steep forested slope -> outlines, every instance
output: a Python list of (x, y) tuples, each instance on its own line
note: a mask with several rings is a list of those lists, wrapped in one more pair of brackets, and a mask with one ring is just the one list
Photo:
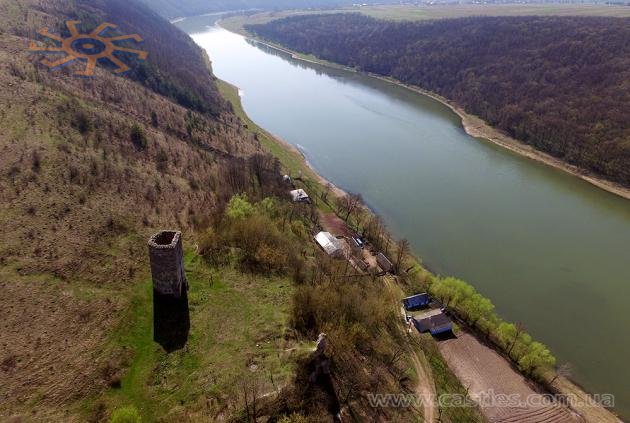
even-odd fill
[[(2, 79), (1, 103), (2, 179), (4, 219), (46, 219), (55, 214), (55, 225), (36, 225), (41, 238), (31, 231), (29, 246), (41, 253), (32, 265), (64, 274), (78, 268), (69, 256), (86, 257), (81, 249), (64, 247), (76, 234), (83, 242), (88, 234), (95, 238), (91, 242), (101, 242), (97, 228), (109, 222), (110, 228), (130, 218), (135, 222), (154, 221), (189, 224), (195, 212), (219, 200), (208, 192), (199, 190), (201, 184), (220, 185), (224, 167), (261, 151), (258, 142), (243, 130), (219, 93), (205, 57), (188, 37), (139, 4), (113, 0), (105, 2), (32, 2), (5, 2), (1, 29)], [(146, 63), (129, 62), (135, 70), (124, 77), (118, 77), (107, 69), (98, 67), (94, 78), (83, 79), (70, 76), (73, 66), (52, 73), (37, 61), (39, 55), (26, 52), (29, 40), (45, 41), (35, 30), (46, 26), (63, 34), (65, 19), (78, 18), (87, 29), (94, 22), (110, 21), (119, 24), (121, 33), (141, 33), (147, 41), (140, 47), (150, 53)], [(71, 215), (86, 207), (66, 208), (77, 196), (81, 206), (93, 204), (89, 219)], [(75, 227), (69, 236), (60, 236), (54, 231), (68, 232), (61, 228), (72, 220), (93, 228), (84, 232)], [(13, 251), (10, 243), (3, 245), (3, 257), (24, 256), (24, 249)], [(6, 232), (27, 231), (26, 225), (12, 224)], [(99, 195), (116, 197), (111, 203)]]
[[(159, 228), (180, 228), (189, 235), (236, 192), (249, 190), (253, 157), (262, 157), (262, 150), (253, 136), (245, 132), (218, 92), (204, 55), (186, 36), (140, 4), (128, 1), (10, 1), (0, 2), (0, 212), (0, 289), (3, 293), (0, 314), (0, 420), (7, 420), (15, 413), (35, 411), (34, 420), (71, 421), (65, 414), (70, 404), (88, 398), (110, 385), (124, 357), (133, 357), (108, 343), (113, 329), (129, 309), (129, 298), (139, 280), (146, 281), (146, 238)], [(39, 63), (39, 55), (27, 52), (30, 39), (42, 43), (46, 40), (35, 32), (46, 26), (54, 33), (61, 33), (67, 19), (82, 19), (85, 29), (92, 29), (100, 22), (119, 23), (121, 33), (141, 33), (147, 41), (140, 47), (150, 53), (143, 70), (121, 77), (99, 66), (93, 79), (72, 77), (73, 66), (53, 72)], [(279, 172), (272, 159), (268, 161), (269, 171)], [(264, 175), (267, 164), (258, 166), (259, 174)]]
[(507, 17), (464, 18), (421, 23), (380, 21), (357, 14), (337, 14), (293, 17), (247, 28), (260, 36), (282, 44), (292, 49), (363, 70), (393, 77), (435, 92), (460, 104), (467, 111), (479, 116), (514, 137), (566, 161), (625, 185), (630, 185), (630, 41), (630, 18)]

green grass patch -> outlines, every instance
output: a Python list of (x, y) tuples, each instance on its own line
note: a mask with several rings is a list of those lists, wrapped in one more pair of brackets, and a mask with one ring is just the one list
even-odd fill
[(243, 380), (257, 379), (262, 389), (273, 390), (270, 382), (272, 374), (275, 383), (282, 385), (292, 377), (293, 367), (283, 336), (286, 327), (293, 282), (285, 278), (268, 277), (243, 273), (231, 267), (213, 268), (200, 256), (188, 250), (185, 257), (185, 265), (189, 286), (190, 331), (185, 348), (167, 354), (153, 339), (153, 319), (152, 284), (150, 279), (143, 280), (131, 290), (128, 310), (111, 340), (112, 349), (131, 352), (128, 367), (119, 388), (112, 388), (102, 397), (110, 411), (131, 406), (137, 409), (144, 421), (165, 420), (176, 421), (185, 413), (207, 412), (208, 403), (214, 404), (217, 411), (228, 404), (233, 406)]

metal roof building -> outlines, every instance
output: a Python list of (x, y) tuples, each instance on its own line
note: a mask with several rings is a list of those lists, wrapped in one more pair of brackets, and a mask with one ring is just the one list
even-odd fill
[(315, 239), (318, 244), (328, 255), (338, 257), (343, 255), (343, 248), (341, 242), (331, 234), (328, 232), (319, 232), (315, 237)]
[(440, 310), (433, 310), (420, 316), (413, 316), (412, 321), (417, 330), (422, 333), (428, 332), (432, 335), (436, 335), (452, 331), (452, 323), (448, 317)]
[(394, 269), (394, 267), (390, 260), (382, 253), (378, 253), (376, 257), (378, 265), (379, 265), (384, 272), (389, 272), (391, 273)]
[(290, 193), (291, 197), (294, 202), (306, 202), (310, 201), (310, 199), (307, 193), (302, 189), (291, 190)]
[(421, 293), (416, 295), (405, 298), (402, 301), (404, 306), (406, 310), (412, 310), (422, 308), (428, 306), (430, 302), (430, 298), (429, 294), (425, 293)]

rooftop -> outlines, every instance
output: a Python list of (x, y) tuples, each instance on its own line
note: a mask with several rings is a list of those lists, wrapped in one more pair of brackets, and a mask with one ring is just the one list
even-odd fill
[(290, 193), (294, 202), (303, 201), (304, 201), (310, 198), (309, 197), (307, 193), (302, 189), (298, 189), (290, 191)]
[(316, 242), (322, 247), (327, 254), (331, 255), (340, 253), (342, 250), (342, 246), (339, 240), (332, 235), (328, 232), (319, 232), (315, 237)]

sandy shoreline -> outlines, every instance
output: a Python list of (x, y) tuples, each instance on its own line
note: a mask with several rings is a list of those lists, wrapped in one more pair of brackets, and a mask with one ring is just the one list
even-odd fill
[(486, 140), (520, 155), (556, 168), (579, 178), (601, 189), (626, 199), (630, 199), (630, 189), (618, 184), (600, 177), (587, 170), (574, 166), (515, 139), (497, 129), (492, 127), (481, 118), (467, 113), (458, 105), (446, 99), (435, 93), (430, 92), (416, 86), (406, 84), (392, 78), (370, 73), (362, 72), (340, 65), (301, 57), (300, 54), (287, 49), (250, 36), (245, 36), (251, 40), (290, 55), (294, 59), (315, 64), (362, 74), (396, 85), (429, 97), (447, 106), (460, 117), (464, 129), (468, 135)]
[(313, 166), (309, 161), (305, 154), (299, 149), (294, 145), (274, 134), (265, 129), (263, 129), (269, 136), (275, 140), (285, 148), (299, 155), (302, 159), (306, 165), (311, 171), (313, 175), (322, 186), (330, 186), (333, 194), (338, 197), (342, 197), (348, 194), (347, 192), (340, 188), (330, 181), (321, 175)]
[[(309, 161), (307, 157), (299, 148), (285, 140), (279, 136), (270, 132), (270, 131), (257, 125), (260, 131), (264, 132), (268, 137), (282, 146), (282, 148), (299, 156), (310, 171), (312, 177), (316, 179), (318, 183), (324, 186), (330, 186), (332, 194), (338, 197), (342, 197), (348, 194), (348, 193), (321, 175)], [(241, 89), (237, 86), (226, 81), (223, 81), (237, 90), (238, 97), (242, 100), (240, 93)]]

